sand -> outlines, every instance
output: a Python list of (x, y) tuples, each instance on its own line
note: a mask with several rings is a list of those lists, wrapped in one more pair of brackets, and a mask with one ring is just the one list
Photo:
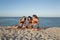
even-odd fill
[(31, 29), (8, 29), (8, 27), (9, 27), (13, 27), (11, 26), (5, 27), (7, 26), (0, 26), (0, 40), (60, 40), (60, 28), (56, 27), (44, 29), (41, 29), (37, 31), (35, 31)]

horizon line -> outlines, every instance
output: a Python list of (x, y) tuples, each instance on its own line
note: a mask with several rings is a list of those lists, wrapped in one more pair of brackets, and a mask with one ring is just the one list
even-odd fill
[[(1, 17), (24, 17), (22, 16), (0, 16)], [(38, 17), (40, 17), (39, 15)], [(42, 17), (42, 16), (41, 15), (41, 17)]]

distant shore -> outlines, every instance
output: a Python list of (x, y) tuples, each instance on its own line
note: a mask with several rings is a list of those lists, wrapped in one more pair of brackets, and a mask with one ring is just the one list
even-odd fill
[(13, 39), (18, 40), (60, 40), (60, 27), (53, 27), (45, 29), (37, 30), (39, 31), (34, 31), (31, 29), (8, 29), (8, 27), (13, 27), (11, 26), (0, 26), (0, 40), (4, 40), (2, 39), (7, 40), (15, 40)]

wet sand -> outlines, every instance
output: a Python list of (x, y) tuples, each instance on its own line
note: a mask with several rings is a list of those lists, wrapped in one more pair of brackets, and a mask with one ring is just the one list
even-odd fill
[(0, 26), (0, 40), (60, 40), (60, 28), (58, 27), (49, 28), (45, 29), (41, 29), (37, 31), (35, 31), (31, 29), (8, 29), (8, 27), (9, 27), (13, 27), (11, 26), (5, 27), (7, 26)]

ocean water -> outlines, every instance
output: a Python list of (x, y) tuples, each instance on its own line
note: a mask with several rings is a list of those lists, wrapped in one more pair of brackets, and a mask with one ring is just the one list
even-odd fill
[[(60, 27), (60, 17), (39, 17), (39, 27)], [(18, 24), (18, 20), (22, 17), (0, 17), (0, 26), (10, 26), (17, 25)]]

